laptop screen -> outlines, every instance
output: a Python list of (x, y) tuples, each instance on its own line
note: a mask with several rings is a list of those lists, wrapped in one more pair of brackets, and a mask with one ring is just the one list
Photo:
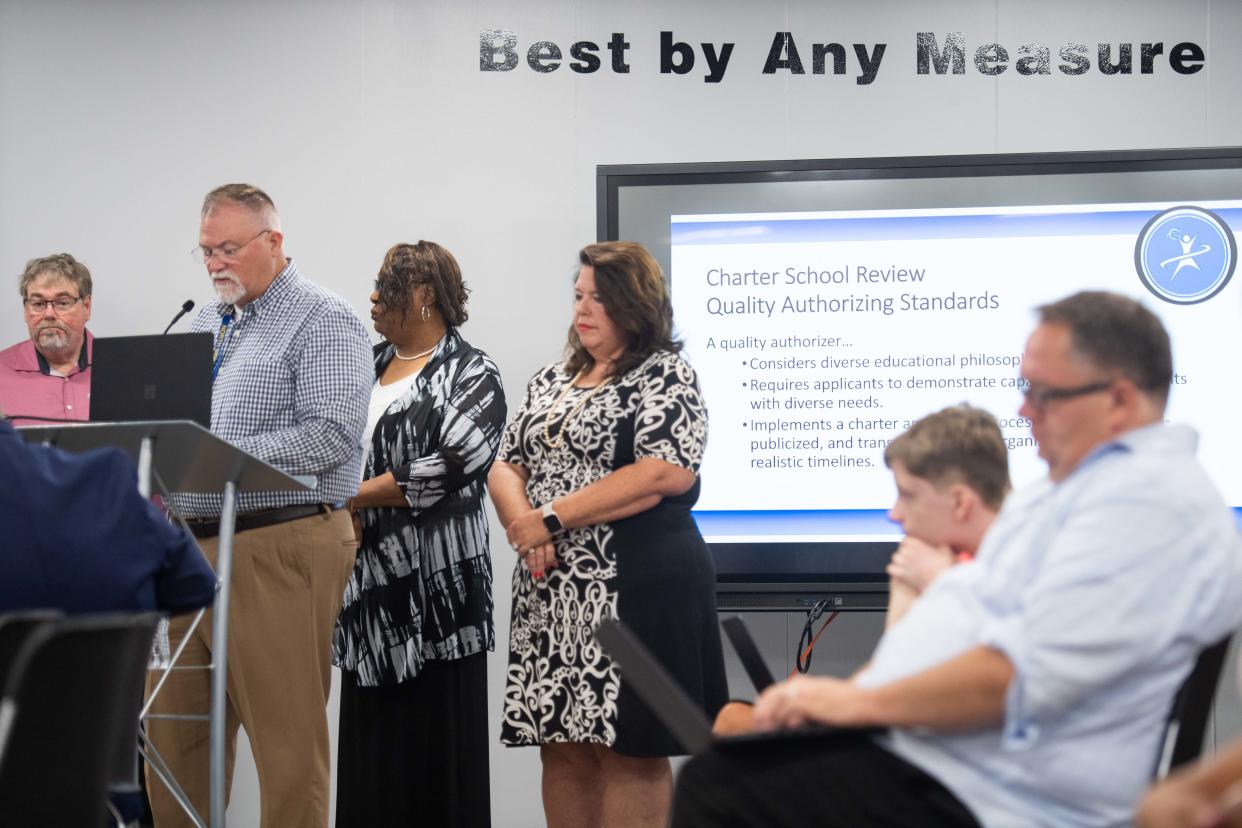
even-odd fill
[(204, 332), (176, 334), (98, 338), (93, 343), (90, 418), (94, 422), (127, 422), (149, 420), (192, 420), (210, 429), (211, 401), (211, 367), (212, 335)]

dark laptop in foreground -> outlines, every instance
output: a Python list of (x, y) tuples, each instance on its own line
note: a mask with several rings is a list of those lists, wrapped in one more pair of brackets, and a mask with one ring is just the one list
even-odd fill
[[(618, 620), (609, 618), (596, 628), (596, 638), (620, 668), (624, 680), (690, 753), (699, 753), (714, 745), (744, 744), (766, 739), (798, 739), (836, 734), (854, 736), (882, 732), (879, 728), (854, 729), (811, 726), (790, 730), (716, 737), (711, 730), (711, 724), (702, 710), (685, 692), (635, 635)], [(772, 683), (772, 675), (740, 618), (733, 618), (735, 628), (739, 629), (762, 670), (758, 679), (743, 655), (743, 663), (757, 687), (765, 674), (767, 681), (764, 687)], [(735, 634), (725, 629), (732, 642)]]
[(211, 396), (212, 335), (204, 332), (160, 335), (95, 338), (92, 347), (90, 420), (94, 422), (126, 422), (156, 420), (192, 420), (210, 429)]

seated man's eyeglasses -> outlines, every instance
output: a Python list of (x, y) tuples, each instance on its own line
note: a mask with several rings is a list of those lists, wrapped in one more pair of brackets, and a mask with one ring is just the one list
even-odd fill
[(262, 231), (241, 244), (227, 242), (215, 247), (198, 246), (191, 251), (191, 255), (195, 260), (205, 263), (214, 257), (223, 260), (233, 260), (241, 250), (266, 233), (271, 232), (271, 228)]
[(52, 299), (36, 298), (28, 298), (23, 301), (25, 307), (29, 313), (36, 315), (43, 314), (50, 305), (57, 314), (65, 313), (72, 309), (81, 299), (81, 297), (59, 296)]
[(1024, 397), (1032, 407), (1037, 410), (1042, 409), (1052, 402), (1070, 399), (1096, 393), (1107, 390), (1114, 384), (1114, 380), (1102, 380), (1076, 387), (1064, 388), (1025, 383), (1021, 390)]

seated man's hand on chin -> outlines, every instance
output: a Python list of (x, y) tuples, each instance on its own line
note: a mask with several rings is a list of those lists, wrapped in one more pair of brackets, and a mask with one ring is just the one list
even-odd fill
[(951, 567), (956, 562), (956, 554), (947, 546), (936, 546), (914, 537), (906, 536), (895, 551), (886, 569), (887, 574), (893, 579), (920, 593), (940, 574)]

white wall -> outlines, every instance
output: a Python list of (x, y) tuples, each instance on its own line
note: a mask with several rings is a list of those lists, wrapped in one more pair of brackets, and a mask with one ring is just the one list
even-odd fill
[[(569, 283), (577, 249), (594, 236), (594, 171), (598, 164), (1242, 145), (1242, 110), (1235, 102), (1242, 74), (1242, 3), (1200, 0), (1046, 0), (1040, 3), (998, 0), (714, 2), (443, 2), (382, 0), (242, 3), (0, 0), (0, 274), (14, 282), (27, 258), (67, 249), (87, 263), (97, 280), (92, 328), (98, 335), (159, 332), (185, 298), (208, 299), (208, 281), (187, 253), (196, 243), (198, 201), (214, 185), (243, 179), (266, 188), (282, 211), (288, 249), (308, 276), (342, 293), (361, 314), (383, 252), (394, 242), (431, 238), (454, 250), (474, 291), (466, 336), (496, 357), (515, 403), (530, 373), (559, 354), (569, 311)], [(1086, 43), (1194, 41), (1208, 53), (1204, 71), (1181, 77), (1162, 60), (1152, 76), (1020, 77), (1013, 70), (989, 79), (969, 65), (964, 77), (917, 76), (914, 44), (917, 31), (963, 32), (969, 55), (981, 42), (1000, 41), (1014, 57), (1023, 42)], [(479, 72), (479, 32), (495, 28), (513, 29), (523, 52), (535, 40), (606, 42), (614, 31), (630, 40), (630, 74), (599, 73), (533, 72), (523, 63), (509, 73)], [(846, 77), (761, 75), (765, 55), (776, 31), (791, 31), (809, 65), (811, 42), (888, 43), (878, 78), (865, 87)], [(498, 826), (538, 824), (538, 766), (534, 751), (493, 751), (493, 800)], [(662, 29), (692, 43), (731, 41), (737, 44), (723, 83), (705, 84), (699, 67), (686, 76), (658, 74), (658, 45)], [(0, 344), (26, 336), (15, 290), (0, 291)], [(507, 636), (509, 550), (496, 543), (498, 633)], [(234, 812), (237, 824), (254, 823), (254, 781), (238, 779)], [(504, 651), (491, 656), (493, 726), (498, 725)]]

